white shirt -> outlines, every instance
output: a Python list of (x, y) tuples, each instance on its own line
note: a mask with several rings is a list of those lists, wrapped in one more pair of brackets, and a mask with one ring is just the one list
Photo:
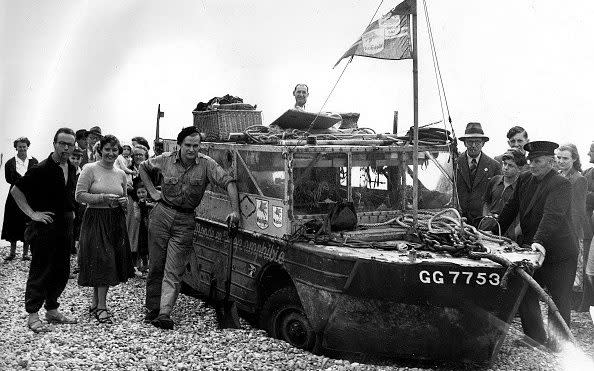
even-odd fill
[(29, 159), (33, 158), (31, 156), (27, 156), (27, 157), (24, 161), (22, 160), (17, 156), (15, 156), (16, 164), (16, 171), (22, 176), (24, 176), (28, 169)]
[[(468, 155), (468, 152), (467, 155), (467, 159), (469, 168), (473, 167), (472, 166), (472, 162), (473, 158)], [(475, 158), (476, 162), (477, 167), (479, 162), (482, 154), (482, 152)]]

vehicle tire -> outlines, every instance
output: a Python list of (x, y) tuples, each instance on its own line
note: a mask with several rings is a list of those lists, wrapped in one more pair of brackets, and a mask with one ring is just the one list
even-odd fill
[(272, 337), (283, 340), (298, 348), (310, 351), (314, 351), (318, 337), (305, 314), (296, 290), (292, 287), (283, 287), (272, 294), (267, 298), (260, 313), (260, 327), (265, 330)]

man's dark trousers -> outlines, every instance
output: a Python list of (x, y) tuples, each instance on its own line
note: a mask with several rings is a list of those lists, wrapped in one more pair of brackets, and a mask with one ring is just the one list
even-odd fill
[[(571, 295), (577, 264), (577, 259), (567, 259), (565, 260), (549, 263), (545, 262), (541, 268), (536, 271), (533, 277), (541, 286), (548, 288), (551, 296), (554, 302), (557, 306), (561, 315), (569, 328), (571, 321)], [(538, 294), (532, 289), (528, 288), (519, 309), (524, 333), (541, 344), (545, 344), (547, 337), (546, 331), (543, 324)], [(552, 314), (550, 309), (548, 319), (550, 324), (554, 323), (557, 328), (559, 327), (557, 320)]]
[(47, 225), (37, 222), (27, 227), (26, 235), (32, 236), (29, 240), (32, 257), (25, 292), (25, 308), (28, 313), (37, 313), (45, 301), (45, 309), (50, 310), (59, 308), (58, 299), (66, 286), (69, 277), (70, 267), (70, 248), (67, 237), (67, 229), (65, 220), (61, 219)]

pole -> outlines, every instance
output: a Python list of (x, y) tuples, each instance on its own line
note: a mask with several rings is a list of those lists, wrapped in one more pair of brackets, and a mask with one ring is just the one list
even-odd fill
[(158, 106), (157, 118), (156, 129), (155, 143), (157, 140), (158, 142), (159, 136), (160, 122), (160, 118), (163, 117), (164, 117), (164, 113), (160, 111), (160, 103)]
[(392, 132), (393, 134), (397, 134), (398, 128), (398, 111), (394, 111), (393, 123), (393, 127)]
[(418, 145), (418, 121), (419, 123), (418, 114), (418, 53), (417, 30), (417, 16), (416, 7), (417, 3), (416, 0), (412, 0), (412, 32), (413, 48), (412, 52), (413, 62), (413, 107), (414, 117), (413, 140), (413, 222), (414, 228), (418, 228), (418, 152), (419, 154)]

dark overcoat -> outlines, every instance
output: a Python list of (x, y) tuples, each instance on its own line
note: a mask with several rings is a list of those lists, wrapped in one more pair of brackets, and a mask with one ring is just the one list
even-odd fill
[(521, 173), (517, 181), (517, 185), (513, 195), (505, 205), (499, 217), (500, 226), (504, 231), (514, 220), (518, 214), (525, 244), (530, 244), (534, 242), (541, 244), (546, 250), (545, 264), (569, 259), (577, 259), (578, 249), (572, 226), (572, 215), (571, 208), (572, 190), (570, 181), (552, 170), (540, 181), (530, 173)]
[(490, 179), (496, 175), (501, 174), (501, 165), (496, 161), (489, 157), (483, 152), (480, 157), (474, 181), (471, 181), (470, 171), (466, 151), (458, 157), (457, 176), (456, 181), (458, 198), (462, 216), (466, 217), (469, 223), (474, 224), (477, 218), (482, 216), (483, 197), (487, 189)]
[[(5, 204), (3, 224), (1, 238), (8, 241), (23, 241), (25, 225), (29, 219), (21, 210), (16, 203), (9, 190)], [(17, 180), (21, 178), (21, 176), (16, 169), (16, 161), (14, 156), (5, 163), (5, 176), (6, 182), (10, 184), (10, 190)], [(29, 159), (28, 165), (28, 169), (38, 164), (38, 160), (33, 157)]]

